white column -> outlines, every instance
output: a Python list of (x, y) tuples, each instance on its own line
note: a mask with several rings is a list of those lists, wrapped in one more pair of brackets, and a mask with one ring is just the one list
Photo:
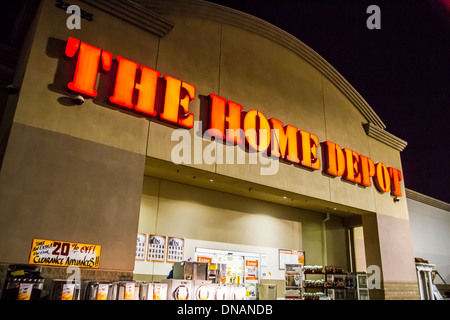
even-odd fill
[(430, 300), (434, 300), (435, 298), (434, 299), (433, 289), (433, 285), (431, 273), (431, 270), (427, 271), (427, 273), (429, 285), (428, 287), (430, 296)]
[(423, 289), (423, 286), (421, 276), (421, 272), (418, 266), (417, 270), (417, 274), (419, 287), (419, 291), (421, 300), (425, 300)]

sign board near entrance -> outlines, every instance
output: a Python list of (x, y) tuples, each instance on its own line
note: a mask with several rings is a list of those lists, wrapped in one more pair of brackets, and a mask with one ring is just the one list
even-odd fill
[(101, 246), (97, 245), (76, 243), (38, 239), (34, 239), (32, 245), (31, 251), (29, 259), (29, 264), (33, 264), (68, 267), (69, 266), (74, 266), (88, 268), (99, 268), (100, 258)]

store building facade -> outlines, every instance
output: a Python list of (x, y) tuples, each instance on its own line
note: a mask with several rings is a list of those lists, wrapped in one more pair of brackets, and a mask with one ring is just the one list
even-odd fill
[[(352, 229), (363, 227), (365, 264), (380, 269), (380, 286), (370, 290), (370, 299), (419, 299), (414, 253), (400, 154), (407, 143), (387, 132), (382, 121), (350, 84), (327, 62), (299, 40), (268, 23), (232, 9), (201, 1), (87, 1), (71, 1), (85, 12), (80, 29), (69, 29), (66, 24), (69, 15), (58, 7), (59, 1), (42, 1), (25, 42), (14, 80), (20, 91), (10, 96), (2, 123), (2, 134), (6, 142), (0, 175), (1, 228), (0, 237), (0, 263), (29, 263), (31, 246), (35, 238), (101, 245), (99, 269), (82, 268), (83, 275), (114, 280), (128, 278), (156, 281), (166, 277), (173, 264), (166, 258), (162, 262), (136, 259), (136, 236), (140, 234), (179, 238), (183, 240), (182, 260), (229, 252), (259, 256), (261, 280), (275, 281), (284, 278), (278, 262), (281, 249), (304, 251), (306, 265), (338, 265), (349, 271), (356, 271)], [(223, 129), (269, 129), (268, 134), (225, 135)], [(64, 277), (65, 268), (47, 266), (45, 271), (49, 277)], [(270, 150), (270, 154), (253, 156), (252, 147), (259, 151)], [(74, 97), (78, 95), (83, 96), (84, 103)]]

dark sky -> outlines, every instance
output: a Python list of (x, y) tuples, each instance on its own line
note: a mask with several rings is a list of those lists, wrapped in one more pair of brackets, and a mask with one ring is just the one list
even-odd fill
[[(364, 98), (384, 122), (387, 131), (408, 142), (408, 145), (402, 153), (402, 161), (404, 180), (407, 188), (441, 200), (450, 203), (450, 140), (450, 0), (394, 0), (376, 1), (354, 0), (348, 1), (332, 0), (212, 0), (215, 2), (250, 14), (269, 22), (295, 36), (318, 53), (343, 75)], [(378, 5), (381, 10), (381, 29), (369, 30), (366, 26), (366, 22), (370, 15), (365, 11), (371, 4)]]

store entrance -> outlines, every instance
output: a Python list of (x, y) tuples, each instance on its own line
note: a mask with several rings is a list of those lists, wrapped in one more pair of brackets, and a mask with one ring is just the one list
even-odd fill
[(195, 259), (199, 262), (218, 263), (226, 265), (226, 283), (233, 285), (244, 285), (246, 289), (246, 295), (248, 299), (256, 299), (257, 295), (257, 286), (260, 280), (261, 266), (260, 261), (262, 256), (258, 253), (254, 253), (229, 251), (201, 248), (196, 248), (195, 255)]
[(219, 263), (226, 264), (226, 268), (227, 272), (226, 277), (226, 284), (243, 284), (243, 274), (244, 256), (237, 255), (233, 254), (228, 255), (220, 254), (216, 254), (214, 257), (215, 263)]

